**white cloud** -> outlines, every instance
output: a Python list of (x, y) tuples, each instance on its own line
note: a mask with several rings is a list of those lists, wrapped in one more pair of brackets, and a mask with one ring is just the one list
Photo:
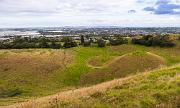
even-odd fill
[[(147, 6), (154, 6), (157, 0), (0, 0), (0, 27), (15, 27), (48, 26), (68, 26), (66, 25), (73, 26), (107, 26), (111, 25), (122, 26), (180, 26), (180, 16), (175, 16), (165, 15), (160, 16), (151, 14), (144, 11), (142, 9)], [(172, 0), (172, 2), (178, 4), (180, 0)], [(134, 10), (134, 13), (129, 13), (130, 10)]]

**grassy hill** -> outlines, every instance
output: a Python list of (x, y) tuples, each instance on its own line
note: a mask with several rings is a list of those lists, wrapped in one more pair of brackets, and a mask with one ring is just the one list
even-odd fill
[[(161, 67), (161, 65), (166, 66), (171, 66), (180, 63), (180, 44), (173, 48), (146, 47), (137, 45), (127, 44), (129, 45), (114, 46), (110, 46), (103, 48), (99, 48), (95, 46), (87, 47), (78, 47), (64, 50), (36, 49), (12, 50), (0, 50), (0, 105), (7, 105), (35, 98), (53, 94), (59, 92), (79, 88), (115, 79), (127, 77), (133, 75)], [(94, 64), (94, 60), (98, 62)]]
[[(86, 90), (78, 91), (82, 94), (85, 94), (77, 98), (73, 95), (69, 97), (71, 101), (66, 101), (69, 99), (63, 101), (59, 100), (60, 101), (52, 101), (50, 105), (45, 108), (49, 108), (59, 107), (74, 108), (176, 108), (180, 107), (180, 85), (179, 87), (180, 81), (180, 65), (177, 65), (172, 67), (145, 73), (130, 77), (126, 79), (118, 80), (120, 81), (117, 80), (110, 82), (110, 88), (108, 88), (108, 82), (107, 84), (97, 85), (96, 89), (91, 88), (91, 91), (84, 91)], [(100, 90), (104, 88), (102, 86), (107, 87), (107, 89), (105, 90)], [(87, 94), (83, 92), (88, 92)]]
[(59, 94), (52, 95), (45, 97), (40, 98), (26, 102), (18, 104), (7, 106), (2, 108), (38, 108), (125, 108), (178, 108), (180, 104), (179, 101), (180, 97), (179, 92), (180, 94), (180, 86), (179, 88), (180, 80), (180, 65), (176, 65), (174, 66), (168, 67), (157, 70), (141, 73), (124, 78), (114, 80), (106, 82), (96, 85), (92, 86), (58, 93)]

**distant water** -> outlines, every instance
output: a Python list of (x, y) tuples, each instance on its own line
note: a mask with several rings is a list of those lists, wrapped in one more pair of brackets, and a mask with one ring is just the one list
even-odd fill
[(1, 30), (0, 33), (0, 37), (7, 36), (11, 36), (24, 35), (39, 35), (38, 31), (19, 31), (5, 30)]

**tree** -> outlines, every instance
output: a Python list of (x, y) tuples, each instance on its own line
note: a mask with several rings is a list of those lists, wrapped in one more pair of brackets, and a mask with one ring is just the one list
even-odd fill
[(48, 48), (49, 46), (47, 42), (47, 39), (44, 37), (40, 37), (38, 41), (39, 43), (39, 47), (42, 48)]
[(85, 44), (84, 43), (84, 37), (85, 36), (81, 35), (81, 45)]
[(106, 43), (103, 39), (99, 39), (98, 42), (98, 46), (101, 47), (105, 47)]

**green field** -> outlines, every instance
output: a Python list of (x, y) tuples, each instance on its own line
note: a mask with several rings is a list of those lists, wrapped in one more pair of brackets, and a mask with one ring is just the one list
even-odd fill
[(98, 48), (95, 44), (90, 47), (79, 47), (68, 49), (61, 50), (45, 49), (34, 49), (12, 50), (0, 50), (0, 64), (1, 62), (0, 71), (0, 105), (6, 105), (21, 101), (27, 100), (35, 97), (39, 97), (48, 95), (67, 90), (79, 88), (86, 86), (88, 86), (106, 81), (126, 77), (138, 73), (166, 66), (171, 66), (180, 63), (180, 42), (176, 42), (179, 44), (175, 47), (171, 48), (149, 47), (127, 44), (129, 45), (112, 46), (108, 46), (104, 48)]

